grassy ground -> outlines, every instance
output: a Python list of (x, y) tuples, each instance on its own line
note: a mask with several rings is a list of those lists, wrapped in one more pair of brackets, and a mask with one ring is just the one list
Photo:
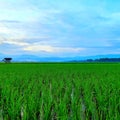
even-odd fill
[(91, 63), (93, 64), (81, 63), (40, 63), (34, 64), (36, 63), (26, 64), (28, 63), (21, 64), (23, 63), (17, 64), (18, 63), (5, 64), (1, 63), (0, 66), (0, 120), (59, 120), (120, 120), (120, 63)]

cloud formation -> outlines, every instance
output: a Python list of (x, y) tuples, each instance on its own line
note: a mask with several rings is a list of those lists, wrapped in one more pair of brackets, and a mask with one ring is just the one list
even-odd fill
[(33, 54), (40, 54), (41, 52), (45, 52), (51, 55), (52, 52), (54, 55), (64, 55), (69, 56), (70, 54), (74, 56), (76, 55), (80, 56), (81, 55), (91, 55), (104, 53), (103, 54), (119, 53), (120, 33), (120, 8), (119, 10), (120, 1), (118, 0), (114, 1), (110, 0), (101, 0), (103, 1), (98, 0), (94, 1), (83, 0), (77, 1), (69, 0), (59, 0), (55, 1), (51, 0), (28, 0), (1, 0), (0, 3), (0, 43), (0, 53), (4, 53), (4, 46), (8, 45), (7, 46), (9, 53), (14, 54), (13, 49), (16, 49), (15, 53), (22, 54), (26, 53)]

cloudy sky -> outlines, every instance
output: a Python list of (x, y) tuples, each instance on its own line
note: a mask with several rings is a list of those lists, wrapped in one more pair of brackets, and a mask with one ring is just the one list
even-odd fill
[(0, 54), (12, 55), (27, 54), (37, 55), (44, 56), (86, 56), (104, 54), (120, 54), (120, 0), (0, 0)]

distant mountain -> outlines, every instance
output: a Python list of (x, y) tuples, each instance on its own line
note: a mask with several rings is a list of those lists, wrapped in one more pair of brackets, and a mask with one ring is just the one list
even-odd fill
[(5, 57), (9, 57), (13, 58), (13, 61), (16, 62), (62, 62), (77, 61), (83, 61), (87, 59), (92, 59), (107, 58), (120, 58), (120, 54), (113, 54), (103, 55), (89, 56), (82, 56), (68, 57), (43, 57), (35, 55), (26, 55), (28, 54), (24, 55), (8, 55), (0, 54), (0, 60), (1, 60)]
[(22, 62), (26, 61), (24, 62), (62, 62), (60, 61), (64, 62), (62, 61), (68, 61), (73, 59), (74, 58), (64, 57), (42, 57), (31, 55), (24, 55), (20, 56), (14, 56), (13, 60), (14, 58), (14, 61)]

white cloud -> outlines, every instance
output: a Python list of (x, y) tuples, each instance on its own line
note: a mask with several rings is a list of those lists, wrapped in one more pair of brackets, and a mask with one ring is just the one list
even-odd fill
[(29, 43), (17, 41), (11, 41), (13, 40), (9, 41), (3, 41), (3, 43), (12, 44), (18, 46), (25, 46), (29, 45)]
[(79, 48), (65, 47), (55, 47), (48, 45), (29, 45), (23, 48), (25, 51), (38, 52), (42, 51), (50, 53), (54, 53), (65, 52), (73, 52), (71, 53), (76, 52), (74, 53), (79, 52), (85, 49), (83, 48)]
[(76, 48), (72, 47), (62, 47), (52, 46), (52, 43), (51, 45), (47, 45), (48, 42), (47, 41), (45, 42), (46, 41), (42, 42), (44, 41), (40, 42), (32, 42), (34, 43), (26, 42), (21, 40), (9, 39), (3, 40), (5, 39), (0, 39), (0, 44), (6, 44), (15, 45), (17, 48), (17, 45), (20, 50), (20, 47), (22, 51), (26, 51), (34, 53), (36, 52), (40, 52), (55, 53), (78, 53), (84, 50), (85, 50), (85, 48), (75, 47)]
[[(17, 0), (19, 1), (13, 0), (0, 0), (0, 48), (4, 44), (10, 45), (11, 47), (10, 49), (18, 48), (22, 51), (26, 51), (30, 53), (34, 52), (34, 53), (38, 52), (39, 53), (42, 51), (48, 53), (75, 53), (84, 53), (85, 48), (81, 48), (81, 46), (86, 47), (93, 47), (110, 46), (109, 39), (115, 40), (119, 35), (119, 28), (120, 14), (119, 9), (117, 12), (108, 10), (105, 2), (96, 1), (95, 3), (87, 0), (82, 0), (74, 2), (73, 0), (64, 1), (57, 0), (59, 1), (39, 0)], [(89, 50), (86, 52), (90, 52)], [(4, 47), (3, 50), (4, 52)]]

